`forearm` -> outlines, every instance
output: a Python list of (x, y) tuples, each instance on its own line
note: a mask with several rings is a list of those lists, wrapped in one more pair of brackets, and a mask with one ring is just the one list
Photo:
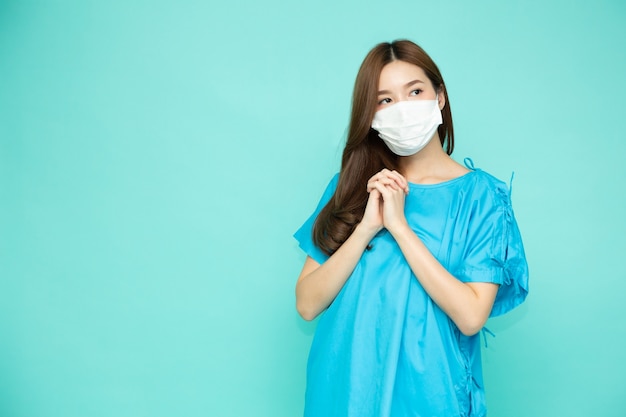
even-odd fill
[(359, 225), (343, 244), (327, 261), (320, 265), (312, 260), (307, 260), (296, 286), (296, 298), (297, 310), (305, 320), (311, 320), (316, 317), (331, 304), (355, 268), (365, 250), (377, 231)]
[(430, 252), (421, 240), (408, 226), (404, 225), (392, 233), (413, 272), (424, 289), (438, 306), (446, 313), (457, 326), (463, 334), (472, 335), (480, 331), (489, 316), (497, 290), (497, 285), (486, 283), (464, 283), (448, 272)]

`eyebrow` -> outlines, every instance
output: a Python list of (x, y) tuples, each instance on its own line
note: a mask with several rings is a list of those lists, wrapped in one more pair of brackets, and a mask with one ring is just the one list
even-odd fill
[[(424, 84), (424, 82), (418, 79), (415, 79), (405, 84), (404, 87), (405, 88), (411, 87), (412, 85), (420, 83)], [(388, 90), (380, 90), (379, 92), (378, 90), (378, 95), (388, 94), (392, 93)]]

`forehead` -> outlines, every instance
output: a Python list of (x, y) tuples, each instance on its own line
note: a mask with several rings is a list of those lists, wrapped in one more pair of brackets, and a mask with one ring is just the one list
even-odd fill
[(387, 90), (396, 87), (402, 86), (411, 81), (419, 80), (425, 83), (430, 84), (428, 79), (423, 69), (416, 65), (404, 61), (396, 60), (384, 66), (379, 77), (379, 90)]

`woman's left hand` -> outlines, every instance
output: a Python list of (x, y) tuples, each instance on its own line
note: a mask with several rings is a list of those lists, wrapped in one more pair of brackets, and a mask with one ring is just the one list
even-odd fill
[(367, 186), (367, 191), (377, 190), (380, 194), (383, 200), (382, 209), (382, 214), (383, 226), (392, 234), (397, 230), (407, 226), (407, 222), (404, 213), (405, 195), (409, 192), (408, 182), (403, 176), (396, 171), (392, 171), (384, 169), (369, 179)]

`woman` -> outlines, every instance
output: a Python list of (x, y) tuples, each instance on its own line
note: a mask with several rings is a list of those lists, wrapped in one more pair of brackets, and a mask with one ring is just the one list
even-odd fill
[(473, 166), (469, 159), (464, 167), (450, 158), (455, 143), (447, 88), (436, 65), (421, 48), (408, 40), (379, 44), (369, 52), (358, 73), (354, 90), (350, 126), (340, 173), (332, 179), (315, 212), (294, 236), (308, 255), (296, 286), (297, 310), (308, 321), (324, 312), (318, 323), (308, 362), (305, 416), (396, 416), (484, 416), (486, 412), (481, 368), (479, 332), (489, 317), (503, 314), (523, 302), (527, 294), (528, 272), (521, 239), (510, 203), (510, 193), (505, 184)]

